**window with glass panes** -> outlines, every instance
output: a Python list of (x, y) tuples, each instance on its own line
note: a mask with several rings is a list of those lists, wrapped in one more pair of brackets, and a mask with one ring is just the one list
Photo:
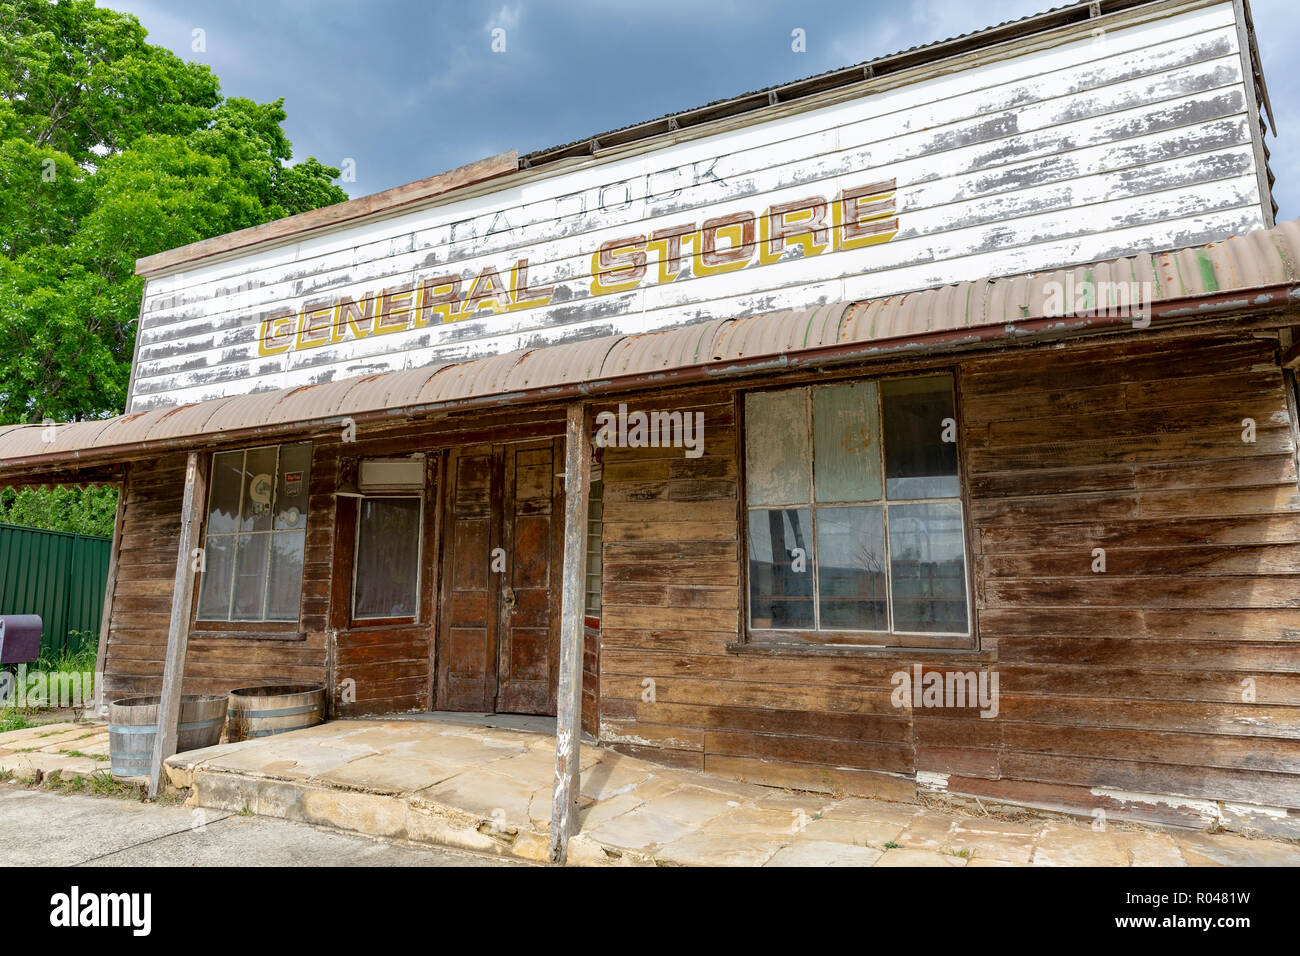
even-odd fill
[(423, 522), (423, 498), (412, 496), (371, 497), (361, 499), (359, 505), (353, 595), (353, 620), (373, 619), (413, 619), (417, 616), (419, 600), (421, 526)]
[(603, 481), (601, 465), (593, 466), (590, 484), (588, 511), (587, 559), (585, 581), (585, 610), (587, 615), (597, 617), (601, 615), (602, 580)]
[(952, 376), (944, 374), (847, 382), (747, 393), (744, 406), (749, 625), (754, 640), (874, 644), (969, 643), (970, 627), (963, 508), (960, 495)]
[(227, 622), (297, 622), (299, 615), (311, 456), (311, 443), (297, 443), (214, 454), (204, 544), (205, 553), (197, 617), (200, 621)]

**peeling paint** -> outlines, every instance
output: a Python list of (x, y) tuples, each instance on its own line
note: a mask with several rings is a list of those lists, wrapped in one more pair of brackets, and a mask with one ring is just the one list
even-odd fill
[[(326, 232), (150, 279), (130, 408), (135, 410), (308, 384), (356, 370), (389, 371), (586, 340), (912, 291), (985, 274), (1012, 274), (1126, 255), (1138, 249), (1185, 247), (1263, 223), (1232, 5), (1222, 3), (1110, 31), (1100, 47), (1080, 24), (1077, 40), (1018, 59), (1014, 56), (700, 138), (677, 142), (647, 153), (555, 173), (521, 187)], [(863, 178), (897, 179), (901, 229), (889, 244), (821, 255), (793, 243), (778, 262), (702, 277), (687, 256), (675, 280), (603, 299), (590, 296), (591, 250), (606, 239), (652, 232), (670, 218), (690, 221), (817, 194), (829, 196)], [(272, 306), (299, 310), (323, 294), (413, 284), (449, 271), (471, 283), (488, 257), (529, 260), (530, 282), (556, 290), (549, 306), (333, 344), (277, 364), (258, 361), (255, 327)]]

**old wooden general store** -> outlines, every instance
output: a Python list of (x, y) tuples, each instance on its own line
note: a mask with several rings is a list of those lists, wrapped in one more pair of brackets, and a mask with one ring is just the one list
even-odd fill
[(0, 429), (0, 483), (117, 482), (123, 489), (101, 656), (108, 696), (158, 692), (168, 667), (189, 692), (299, 679), (327, 683), (335, 716), (438, 710), (559, 715), (561, 747), (575, 719), (603, 745), (676, 766), (791, 787), (915, 799), (918, 790), (1082, 811), (1100, 808), (1174, 820), (1213, 812), (1230, 825), (1300, 835), (1300, 505), (1293, 335), (1300, 291), (1300, 227), (1275, 223), (1264, 139), (1267, 98), (1245, 0), (1099, 0), (522, 157), (508, 153), (408, 186), (141, 260), (145, 286), (127, 414), (112, 420)]

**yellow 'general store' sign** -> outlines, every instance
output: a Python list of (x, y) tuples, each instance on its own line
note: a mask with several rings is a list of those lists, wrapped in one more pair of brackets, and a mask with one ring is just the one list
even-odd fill
[[(760, 213), (742, 212), (669, 226), (643, 235), (607, 240), (591, 256), (590, 295), (597, 296), (632, 290), (645, 283), (670, 283), (684, 276), (706, 277), (779, 262), (793, 247), (807, 257), (888, 242), (897, 232), (893, 179), (842, 191), (831, 201), (819, 196), (771, 205)], [(259, 354), (266, 356), (425, 327), (433, 323), (468, 319), (485, 310), (494, 314), (547, 306), (555, 297), (555, 285), (529, 285), (529, 259), (518, 259), (505, 271), (493, 264), (485, 265), (464, 291), (462, 276), (452, 273), (423, 280), (417, 289), (412, 282), (355, 296), (344, 296), (266, 314), (259, 332)]]

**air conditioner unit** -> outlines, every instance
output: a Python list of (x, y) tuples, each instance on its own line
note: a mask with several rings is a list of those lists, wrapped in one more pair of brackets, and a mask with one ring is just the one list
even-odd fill
[(361, 493), (366, 494), (397, 492), (422, 492), (425, 484), (425, 460), (423, 455), (406, 458), (362, 460), (359, 465), (358, 483)]

